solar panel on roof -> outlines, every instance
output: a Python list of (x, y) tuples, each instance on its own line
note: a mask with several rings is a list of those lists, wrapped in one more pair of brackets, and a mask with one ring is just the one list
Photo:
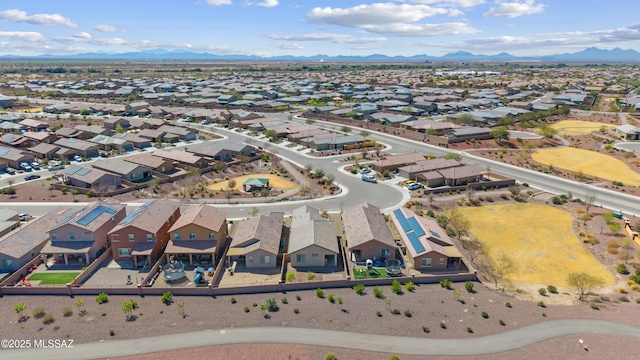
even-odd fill
[(424, 230), (419, 223), (415, 217), (412, 217), (407, 219), (407, 220), (413, 231), (418, 237), (423, 236), (426, 234)]
[(77, 143), (78, 140), (74, 138), (70, 138), (66, 140), (68, 141), (66, 142), (73, 143)]
[(2, 156), (6, 155), (9, 151), (9, 149), (5, 148), (0, 148), (0, 156)]
[(79, 224), (85, 226), (92, 222), (93, 221), (103, 213), (115, 214), (116, 210), (113, 209), (103, 205), (99, 205), (81, 218), (76, 222)]
[(101, 141), (105, 139), (105, 137), (103, 136), (99, 136), (95, 138), (94, 141)]
[(77, 172), (82, 169), (80, 166), (76, 165), (74, 165), (65, 172), (66, 175), (72, 175), (76, 173)]
[(87, 168), (82, 168), (76, 173), (80, 176), (83, 176), (89, 173), (93, 169)]
[(416, 253), (420, 253), (425, 251), (425, 247), (423, 245), (419, 240), (417, 235), (416, 234), (412, 232), (407, 234), (407, 237), (409, 240)]
[(16, 136), (10, 136), (6, 138), (6, 142), (10, 143), (14, 141), (15, 137)]
[(400, 209), (397, 209), (393, 211), (395, 215), (402, 228), (405, 233), (409, 231), (411, 231), (411, 227), (407, 221), (407, 220), (404, 215)]
[(153, 200), (142, 205), (137, 209), (132, 212), (132, 213), (127, 215), (119, 224), (120, 225), (127, 225), (131, 223), (133, 221), (143, 212), (153, 203)]

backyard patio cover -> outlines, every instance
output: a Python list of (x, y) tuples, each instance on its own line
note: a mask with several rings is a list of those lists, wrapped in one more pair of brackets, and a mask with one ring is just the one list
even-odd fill
[(136, 244), (131, 254), (135, 256), (147, 256), (151, 254), (154, 246), (156, 244), (153, 242), (142, 242)]
[(50, 254), (58, 253), (65, 254), (84, 254), (88, 252), (91, 248), (94, 242), (95, 241), (51, 241), (45, 245), (41, 251), (41, 253)]
[(217, 240), (171, 240), (168, 244), (165, 251), (166, 254), (210, 254), (215, 253), (217, 245)]

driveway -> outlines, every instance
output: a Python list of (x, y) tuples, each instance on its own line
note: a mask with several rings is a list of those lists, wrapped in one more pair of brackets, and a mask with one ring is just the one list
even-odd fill
[(161, 336), (149, 338), (75, 345), (73, 349), (45, 349), (5, 350), (1, 352), (3, 358), (15, 360), (31, 360), (35, 358), (44, 358), (51, 360), (94, 359), (116, 357), (197, 347), (231, 344), (256, 343), (281, 343), (324, 346), (376, 352), (415, 355), (457, 356), (490, 354), (512, 350), (560, 336), (576, 334), (594, 333), (624, 336), (640, 339), (640, 328), (619, 323), (597, 320), (574, 319), (566, 320), (549, 321), (490, 336), (466, 339), (430, 339), (354, 333), (316, 329), (275, 327), (222, 329)]

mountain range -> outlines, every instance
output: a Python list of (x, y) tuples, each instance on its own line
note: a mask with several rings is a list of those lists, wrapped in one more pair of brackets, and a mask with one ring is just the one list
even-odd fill
[(442, 56), (430, 56), (425, 54), (410, 56), (390, 56), (379, 54), (375, 54), (364, 56), (350, 56), (346, 55), (330, 56), (321, 54), (310, 56), (299, 56), (287, 55), (268, 57), (249, 55), (222, 55), (207, 53), (198, 53), (180, 50), (169, 51), (164, 49), (147, 50), (136, 52), (113, 53), (97, 52), (62, 55), (45, 54), (34, 56), (4, 55), (0, 59), (94, 59), (117, 60), (190, 60), (231, 61), (340, 61), (363, 62), (508, 62), (519, 61), (542, 62), (604, 62), (608, 63), (617, 62), (621, 63), (640, 62), (640, 52), (631, 49), (625, 50), (618, 48), (609, 50), (590, 47), (580, 52), (538, 56), (515, 56), (504, 52), (493, 55), (474, 54), (469, 52), (461, 51), (446, 54)]

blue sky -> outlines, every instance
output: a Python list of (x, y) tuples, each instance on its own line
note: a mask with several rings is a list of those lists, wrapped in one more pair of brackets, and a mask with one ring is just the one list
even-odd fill
[(460, 50), (486, 54), (505, 52), (521, 56), (575, 52), (591, 46), (608, 49), (618, 47), (640, 51), (640, 18), (632, 1), (518, 0), (391, 0), (378, 2), (369, 0), (316, 1), (312, 0), (88, 0), (25, 0), (0, 7), (0, 55), (68, 54), (86, 52), (124, 52), (156, 49), (183, 50), (221, 54), (273, 55), (360, 55), (379, 54), (408, 56), (417, 54), (440, 55)]

